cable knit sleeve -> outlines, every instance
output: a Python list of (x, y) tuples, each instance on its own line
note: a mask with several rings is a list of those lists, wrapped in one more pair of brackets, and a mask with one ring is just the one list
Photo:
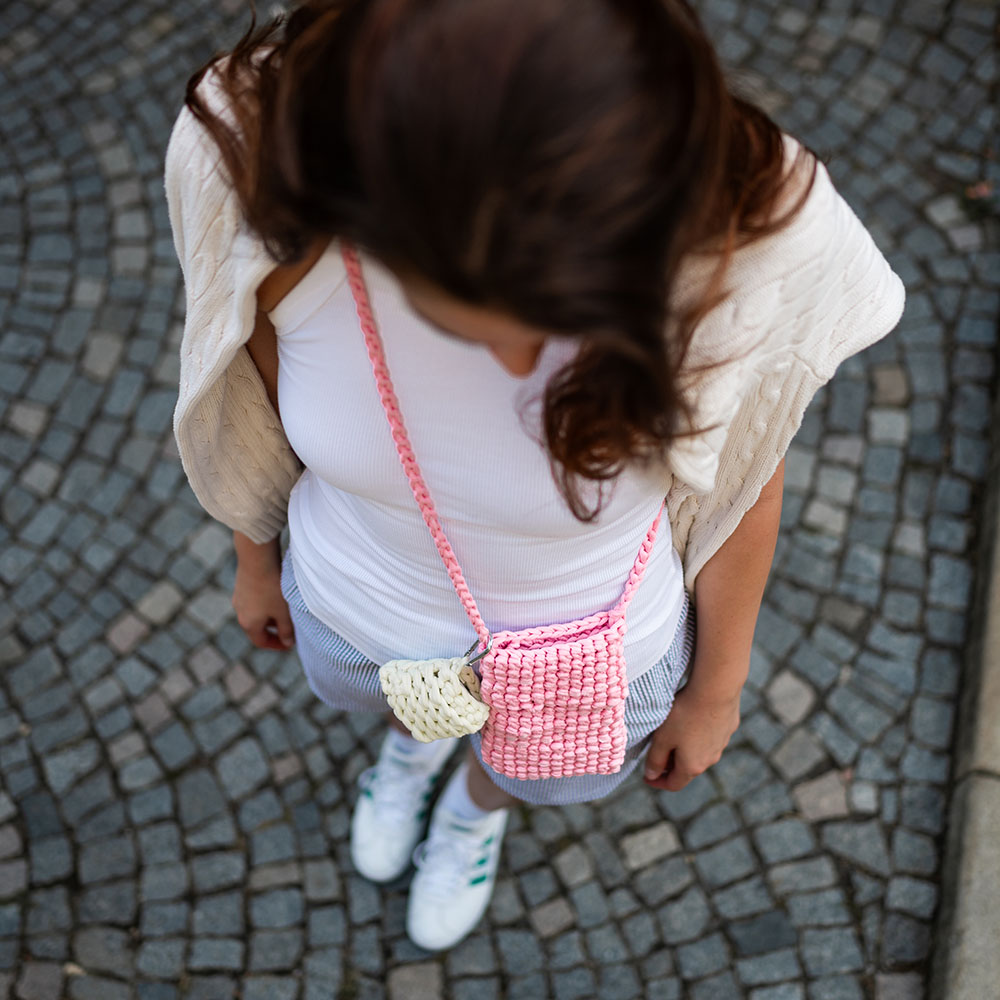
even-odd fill
[[(283, 528), (288, 497), (301, 469), (266, 393), (261, 377), (244, 346), (256, 322), (256, 288), (275, 265), (263, 246), (245, 226), (237, 199), (227, 179), (218, 150), (200, 122), (185, 107), (175, 124), (165, 158), (165, 187), (174, 242), (185, 280), (186, 313), (181, 351), (179, 396), (174, 416), (174, 430), (183, 467), (197, 499), (212, 516), (260, 543), (274, 538)], [(210, 100), (219, 100), (209, 78), (201, 85)]]
[(690, 590), (699, 571), (735, 529), (775, 471), (817, 390), (830, 379), (841, 362), (886, 335), (897, 324), (905, 300), (903, 287), (852, 210), (836, 192), (824, 167), (819, 164), (811, 192), (798, 215), (781, 231), (738, 252), (728, 276), (730, 294), (698, 325), (687, 361), (687, 388), (694, 406), (694, 435), (679, 440), (670, 454), (673, 482), (667, 499), (675, 541), (683, 559), (686, 584)]

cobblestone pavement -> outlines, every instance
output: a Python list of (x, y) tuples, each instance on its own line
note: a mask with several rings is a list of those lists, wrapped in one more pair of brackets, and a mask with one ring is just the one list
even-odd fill
[(242, 8), (192, 0), (6, 0), (0, 7), (0, 486), (3, 490), (0, 565), (0, 994), (31, 1000), (407, 998), (629, 998), (713, 1000), (915, 1000), (923, 996), (936, 903), (960, 662), (974, 562), (976, 506), (987, 464), (1000, 257), (964, 188), (999, 173), (985, 154), (996, 117), (995, 5), (989, 0), (713, 0), (703, 6), (724, 54), (783, 124), (827, 157), (844, 194), (866, 220), (910, 289), (899, 332), (844, 367), (811, 409), (790, 453), (783, 537), (762, 617), (740, 733), (721, 763), (679, 795), (654, 794), (634, 779), (608, 802), (515, 815), (490, 915), (467, 942), (443, 957), (418, 952), (403, 935), (405, 880), (382, 891), (352, 874), (344, 844), (355, 777), (371, 760), (382, 730), (374, 717), (338, 717), (310, 696), (296, 659), (253, 651), (232, 619), (228, 598), (232, 572), (228, 534), (203, 515), (183, 482), (169, 434), (183, 302), (162, 193), (161, 157), (187, 74), (246, 22)]

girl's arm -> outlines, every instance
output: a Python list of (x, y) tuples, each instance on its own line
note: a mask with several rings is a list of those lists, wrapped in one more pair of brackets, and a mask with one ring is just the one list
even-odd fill
[(259, 545), (240, 532), (234, 532), (234, 547), (238, 558), (233, 590), (232, 603), (240, 625), (255, 646), (278, 650), (290, 648), (294, 642), (294, 631), (287, 604), (282, 595), (280, 586), (281, 558), (279, 538)]
[[(238, 558), (232, 602), (240, 625), (254, 644), (260, 648), (286, 649), (295, 642), (292, 622), (280, 588), (281, 553), (279, 537), (259, 545), (240, 532), (234, 532), (234, 547)], [(299, 263), (275, 268), (261, 283), (257, 290), (257, 311), (254, 329), (245, 346), (261, 377), (269, 400), (280, 418), (278, 403), (278, 357), (276, 333), (268, 315), (304, 276), (323, 252), (327, 244), (317, 240)]]
[(314, 265), (328, 245), (328, 241), (316, 240), (311, 244), (301, 260), (292, 264), (277, 266), (263, 279), (256, 291), (257, 312), (254, 329), (246, 347), (261, 376), (271, 404), (278, 414), (278, 357), (276, 333), (268, 315), (302, 279)]
[[(262, 648), (285, 649), (293, 645), (294, 635), (290, 615), (280, 589), (280, 574), (281, 554), (279, 537), (259, 545), (240, 532), (234, 531), (234, 544), (237, 560), (232, 602), (239, 623), (255, 646)], [(258, 309), (254, 330), (246, 347), (260, 374), (272, 406), (278, 413), (277, 390), (278, 355), (275, 331), (265, 311)]]
[(696, 644), (689, 682), (678, 692), (667, 720), (654, 732), (645, 767), (645, 780), (654, 787), (677, 791), (717, 761), (739, 724), (740, 695), (749, 671), (751, 643), (764, 589), (773, 557), (780, 520), (784, 459), (731, 536), (704, 566), (695, 581)]

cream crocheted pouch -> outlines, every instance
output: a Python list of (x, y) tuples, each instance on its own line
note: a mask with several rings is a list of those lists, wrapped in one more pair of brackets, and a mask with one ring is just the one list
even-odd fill
[(378, 670), (381, 686), (395, 715), (420, 742), (429, 742), (442, 738), (463, 736), (480, 730), (488, 719), (490, 708), (481, 700), (479, 679), (472, 665), (479, 657), (469, 660), (478, 642), (463, 657), (443, 658), (416, 661), (398, 659), (386, 663)]

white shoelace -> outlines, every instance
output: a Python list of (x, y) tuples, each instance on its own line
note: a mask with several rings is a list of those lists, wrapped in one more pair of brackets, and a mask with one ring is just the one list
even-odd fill
[(387, 823), (406, 823), (411, 821), (422, 805), (422, 800), (436, 771), (428, 772), (393, 754), (388, 754), (374, 766), (363, 771), (358, 779), (361, 789), (371, 793), (373, 807), (379, 817)]
[(478, 824), (448, 821), (432, 827), (428, 839), (415, 848), (413, 856), (414, 866), (421, 870), (423, 877), (421, 890), (431, 897), (445, 901), (454, 898), (454, 893), (467, 885), (472, 864), (478, 860), (484, 850), (484, 841), (489, 835), (489, 821)]

